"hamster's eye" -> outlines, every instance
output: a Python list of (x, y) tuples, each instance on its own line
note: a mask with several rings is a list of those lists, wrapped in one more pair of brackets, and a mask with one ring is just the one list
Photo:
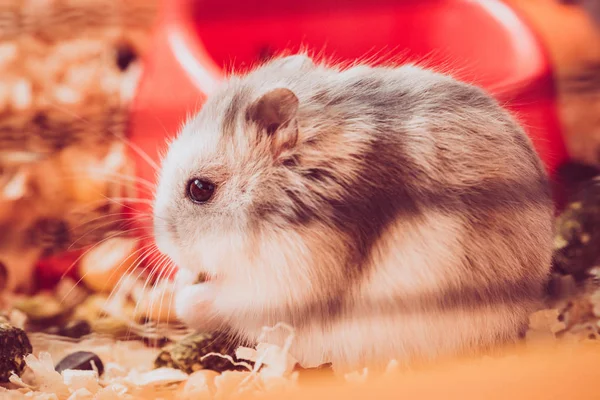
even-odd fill
[(195, 203), (204, 203), (208, 201), (214, 194), (215, 186), (213, 183), (206, 180), (198, 179), (191, 179), (188, 185), (188, 197)]

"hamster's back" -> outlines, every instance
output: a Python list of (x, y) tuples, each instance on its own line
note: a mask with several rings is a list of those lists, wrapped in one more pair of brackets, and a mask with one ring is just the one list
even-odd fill
[[(341, 191), (349, 195), (339, 202), (336, 218), (343, 221), (356, 242), (354, 247), (363, 259), (359, 283), (347, 292), (344, 318), (327, 321), (322, 346), (344, 363), (357, 364), (366, 357), (383, 360), (391, 354), (404, 355), (406, 359), (482, 349), (515, 338), (526, 325), (529, 313), (538, 306), (550, 268), (553, 206), (547, 176), (530, 140), (514, 118), (482, 89), (418, 67), (378, 68), (359, 66), (341, 72), (323, 67), (303, 69), (301, 74), (291, 74), (286, 83), (300, 98), (299, 132), (307, 142), (319, 141), (322, 153), (316, 156), (308, 150), (304, 157), (315, 163), (310, 168), (334, 171), (340, 176), (352, 176), (353, 184)], [(307, 354), (310, 348), (297, 344)]]

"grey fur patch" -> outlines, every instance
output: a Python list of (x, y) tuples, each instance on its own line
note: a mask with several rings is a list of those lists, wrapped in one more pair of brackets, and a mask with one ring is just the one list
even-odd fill
[(250, 93), (248, 89), (242, 87), (233, 94), (225, 109), (222, 119), (222, 132), (223, 138), (233, 138), (237, 129), (237, 127), (241, 112), (245, 107), (248, 101)]

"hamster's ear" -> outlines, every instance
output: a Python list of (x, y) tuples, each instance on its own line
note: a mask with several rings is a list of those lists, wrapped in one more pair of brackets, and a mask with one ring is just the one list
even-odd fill
[(297, 142), (298, 136), (298, 126), (296, 118), (299, 106), (299, 101), (297, 97), (291, 90), (284, 88), (277, 88), (266, 93), (249, 107), (246, 113), (246, 119), (256, 124), (260, 130), (259, 134), (267, 136), (271, 143), (271, 149), (276, 157), (284, 150), (294, 147)]

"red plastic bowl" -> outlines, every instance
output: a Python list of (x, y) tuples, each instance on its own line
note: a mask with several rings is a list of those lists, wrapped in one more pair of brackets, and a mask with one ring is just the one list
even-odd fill
[[(257, 62), (265, 55), (287, 50), (307, 49), (337, 60), (351, 60), (371, 57), (377, 62), (396, 60), (416, 61), (454, 73), (456, 77), (482, 86), (515, 112), (532, 139), (550, 174), (554, 174), (567, 157), (556, 113), (552, 69), (544, 49), (530, 27), (508, 6), (498, 0), (345, 0), (307, 0), (290, 2), (277, 0), (250, 1), (246, 0), (164, 0), (158, 24), (134, 105), (129, 137), (138, 150), (134, 152), (139, 177), (150, 182), (155, 181), (155, 169), (150, 164), (156, 163), (168, 137), (176, 134), (187, 116), (198, 110), (229, 67), (243, 69)], [(151, 193), (140, 187), (139, 196), (149, 198)], [(134, 204), (142, 212), (148, 212), (149, 208)], [(147, 154), (151, 162), (140, 156), (140, 152)]]

